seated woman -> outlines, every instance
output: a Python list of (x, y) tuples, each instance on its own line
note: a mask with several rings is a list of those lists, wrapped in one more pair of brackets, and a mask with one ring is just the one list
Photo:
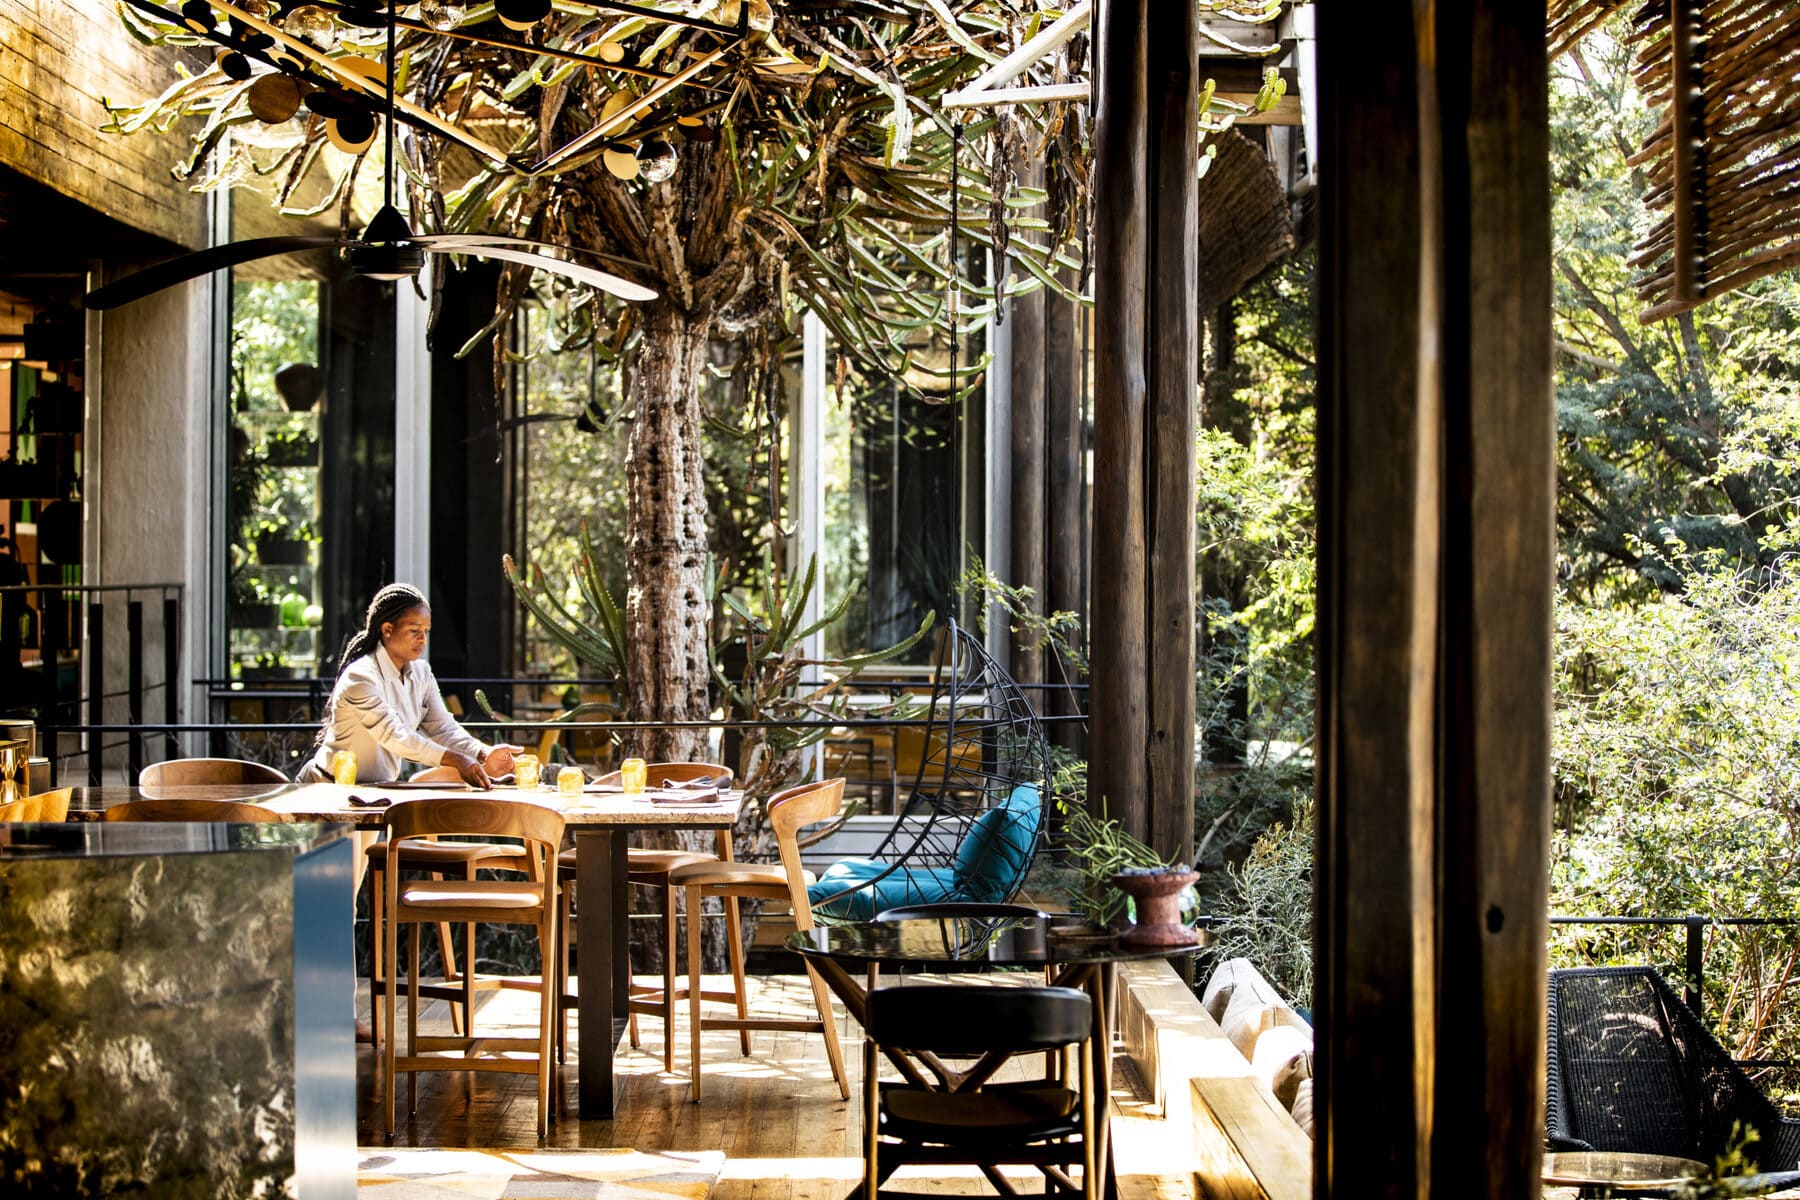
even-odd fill
[(348, 639), (339, 658), (338, 672), (313, 757), (295, 775), (299, 784), (332, 780), (331, 759), (336, 750), (349, 750), (357, 756), (357, 782), (373, 784), (399, 779), (403, 762), (453, 766), (466, 782), (483, 790), (492, 786), (491, 777), (510, 773), (518, 747), (504, 744), (487, 747), (461, 727), (445, 708), (432, 671), (423, 658), (431, 625), (431, 611), (423, 593), (409, 584), (395, 583), (382, 588), (369, 604), (363, 629)]

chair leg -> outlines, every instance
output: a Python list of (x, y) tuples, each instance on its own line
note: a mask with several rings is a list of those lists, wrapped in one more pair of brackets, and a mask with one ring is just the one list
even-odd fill
[[(384, 1098), (386, 1133), (391, 1140), (396, 1134), (396, 1083), (395, 1079), (396, 1047), (395, 1029), (397, 996), (395, 987), (385, 985), (382, 997), (382, 1005), (386, 1019), (385, 1023), (388, 1035), (384, 1042), (378, 1032), (375, 1039), (382, 1048), (384, 1065)], [(391, 980), (397, 976), (398, 926), (390, 922), (384, 927), (382, 953), (386, 979)]]
[(829, 1061), (840, 1091), (840, 1097), (847, 1100), (850, 1094), (829, 991), (822, 978), (808, 961), (806, 967), (822, 1029)]
[(879, 1057), (877, 1048), (872, 1038), (865, 1037), (863, 1053), (865, 1166), (864, 1200), (877, 1200), (881, 1178), (879, 1167)]
[(557, 927), (557, 946), (558, 950), (556, 1058), (559, 1064), (565, 1063), (568, 1040), (568, 1006), (563, 1002), (567, 994), (571, 968), (571, 943), (573, 908), (573, 883), (563, 882), (559, 906), (559, 921)]
[[(561, 1009), (560, 991), (551, 990), (556, 975), (552, 970), (547, 978), (540, 977), (540, 1018), (537, 1071), (538, 1097), (538, 1136), (541, 1141), (547, 1136), (549, 1115), (550, 1082), (556, 1067), (552, 1056), (553, 1038), (553, 1018)], [(541, 963), (550, 963), (555, 956), (556, 938), (556, 904), (545, 904), (538, 928)]]
[(386, 951), (384, 935), (385, 884), (382, 869), (376, 868), (370, 870), (370, 916), (369, 943), (371, 951), (369, 988), (370, 992), (370, 1022), (375, 1053), (380, 1054), (384, 1041), (383, 1036), (386, 992), (385, 979), (392, 976), (386, 965)]
[[(407, 1053), (409, 1058), (417, 1058), (417, 1028), (419, 1017), (420, 943), (423, 932), (423, 924), (413, 923), (409, 931), (408, 1012)], [(410, 1071), (408, 1075), (408, 1109), (409, 1117), (416, 1115), (418, 1071)]]
[(688, 976), (687, 987), (690, 1011), (691, 1085), (691, 1101), (698, 1103), (701, 1097), (702, 992), (700, 919), (701, 901), (701, 888), (695, 884), (686, 888), (688, 943)]
[[(741, 937), (739, 901), (736, 896), (726, 895), (723, 902), (727, 931), (726, 936), (729, 962), (732, 975), (738, 1018), (747, 1019), (749, 1015), (744, 955)], [(748, 1058), (751, 1052), (749, 1028), (740, 1028), (741, 1053)]]
[[(677, 910), (674, 887), (668, 883), (666, 874), (660, 890), (664, 939), (663, 968), (662, 1017), (664, 1024), (664, 1071), (672, 1074), (674, 1069), (674, 1051), (675, 1023), (674, 1019), (675, 965), (677, 950)], [(632, 1027), (635, 1035), (636, 1015), (632, 1014)]]

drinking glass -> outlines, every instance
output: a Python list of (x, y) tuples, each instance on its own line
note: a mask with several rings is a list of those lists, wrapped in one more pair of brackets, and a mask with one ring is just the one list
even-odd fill
[(535, 754), (522, 753), (515, 755), (514, 761), (517, 787), (522, 790), (537, 790), (540, 785), (540, 761)]
[(565, 798), (576, 798), (581, 795), (586, 782), (585, 773), (577, 766), (564, 766), (559, 770), (556, 779), (558, 793)]
[(626, 794), (642, 794), (646, 787), (646, 762), (642, 758), (625, 758), (620, 769), (621, 790)]
[(331, 768), (335, 783), (342, 786), (354, 786), (357, 780), (357, 761), (355, 753), (349, 750), (338, 750), (331, 755)]

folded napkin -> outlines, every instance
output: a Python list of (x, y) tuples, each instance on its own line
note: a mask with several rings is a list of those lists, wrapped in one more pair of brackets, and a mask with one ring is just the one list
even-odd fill
[(681, 785), (666, 784), (665, 788), (651, 794), (650, 799), (653, 804), (681, 806), (715, 803), (720, 800), (719, 789), (715, 786), (697, 788), (690, 783)]

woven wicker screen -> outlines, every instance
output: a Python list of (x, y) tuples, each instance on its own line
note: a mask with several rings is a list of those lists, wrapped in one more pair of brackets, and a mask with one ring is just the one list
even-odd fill
[(1229, 130), (1208, 140), (1218, 148), (1203, 185), (1206, 202), (1199, 207), (1196, 235), (1198, 250), (1197, 306), (1201, 313), (1209, 313), (1296, 247), (1286, 191), (1262, 149), (1236, 131)]
[[(1631, 161), (1644, 168), (1649, 190), (1645, 200), (1657, 217), (1630, 262), (1643, 272), (1637, 284), (1647, 322), (1678, 314), (1750, 282), (1800, 265), (1800, 7), (1791, 0), (1655, 0), (1633, 10), (1630, 36), (1637, 53), (1636, 81), (1647, 101), (1664, 107), (1667, 117)], [(1620, 6), (1617, 0), (1551, 0), (1548, 39), (1551, 55), (1559, 54)]]

